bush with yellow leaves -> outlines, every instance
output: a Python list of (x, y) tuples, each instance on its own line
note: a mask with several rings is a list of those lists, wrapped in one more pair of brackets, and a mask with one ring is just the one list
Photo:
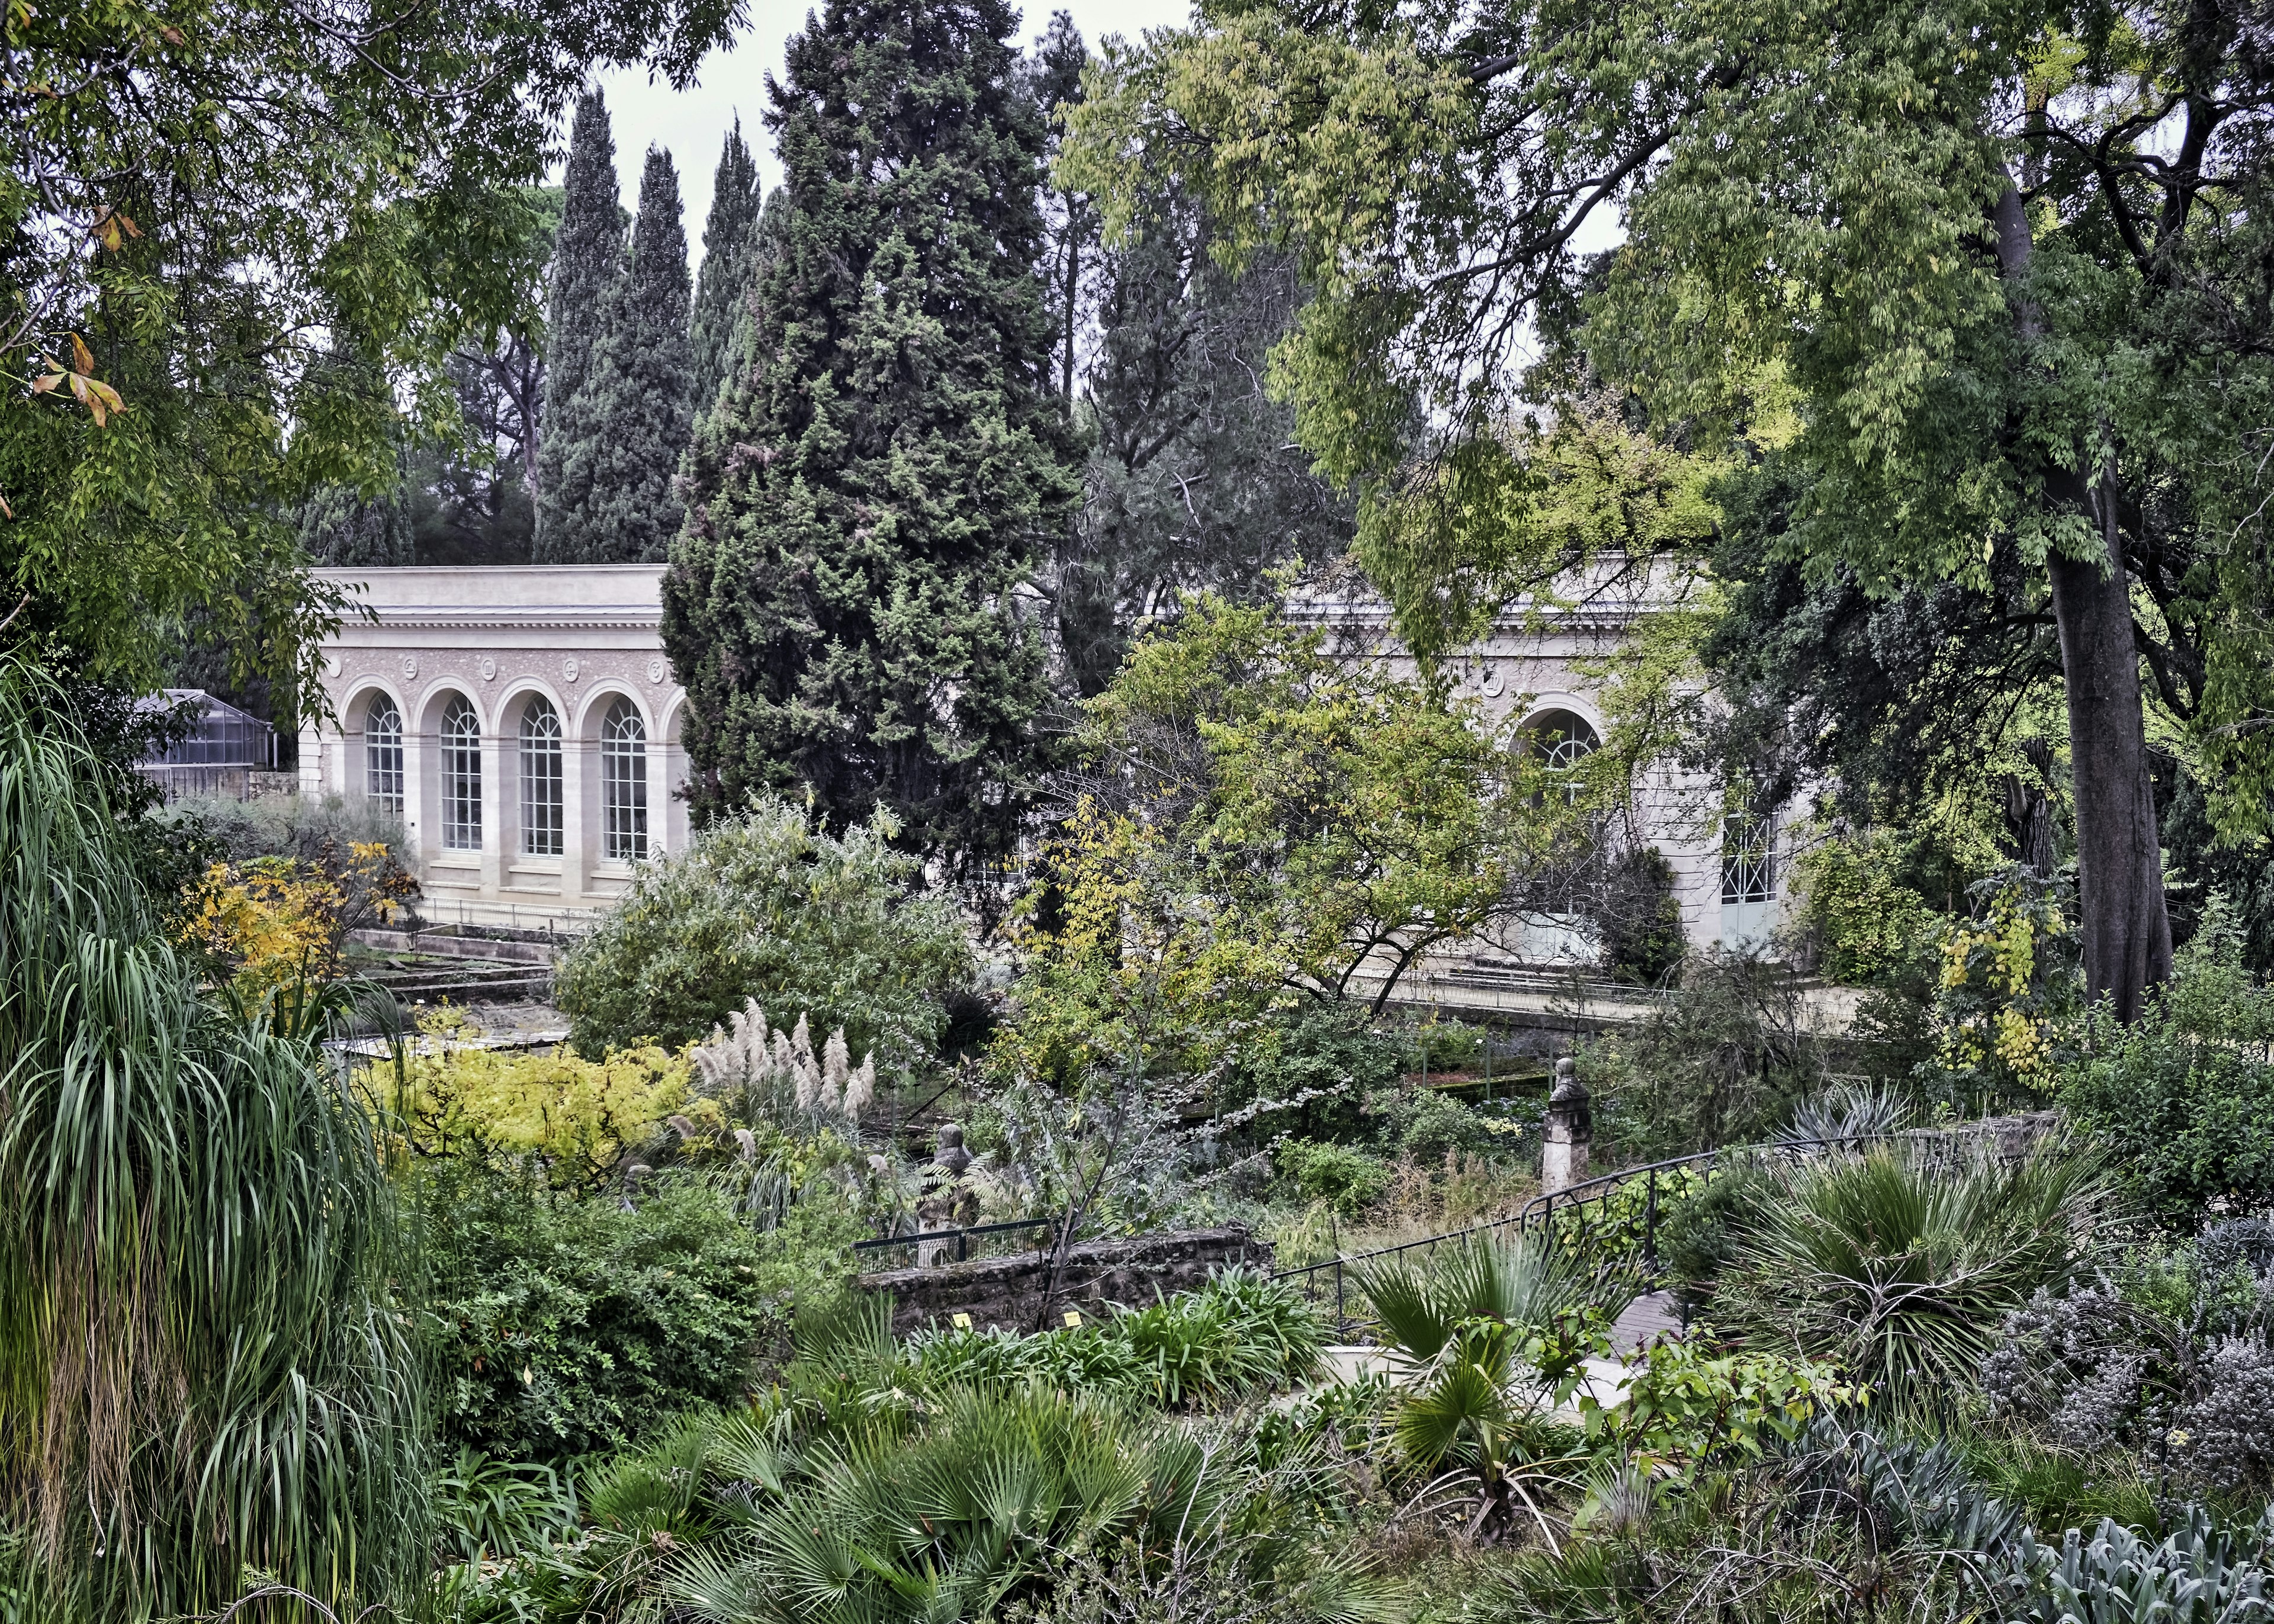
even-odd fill
[(341, 945), (352, 929), (390, 923), (405, 912), (417, 886), (384, 842), (350, 842), (343, 851), (328, 842), (315, 859), (269, 856), (211, 863), (192, 893), (187, 932), (190, 944), (207, 953), (217, 966), (215, 978), (241, 1006), (282, 1022), (310, 1006), (313, 993), (342, 974)]
[(693, 1096), (689, 1059), (653, 1046), (612, 1052), (599, 1060), (584, 1059), (567, 1048), (546, 1053), (482, 1048), (469, 1042), (475, 1031), (460, 1013), (445, 1009), (421, 1020), (420, 1040), (404, 1050), (396, 1072), (400, 1116), (415, 1154), (530, 1167), (554, 1189), (589, 1192), (618, 1180), (633, 1154), (666, 1136), (697, 1152), (723, 1139), (727, 1127), (714, 1101)]

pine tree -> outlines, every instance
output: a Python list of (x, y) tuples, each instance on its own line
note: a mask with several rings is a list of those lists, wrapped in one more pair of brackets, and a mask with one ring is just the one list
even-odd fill
[(557, 229), (549, 289), (534, 558), (539, 563), (589, 561), (591, 539), (586, 516), (594, 475), (593, 455), (600, 436), (584, 392), (611, 290), (622, 274), (624, 228), (609, 117), (598, 89), (579, 97), (573, 124), (561, 217)]
[(714, 181), (712, 202), (704, 234), (704, 257), (694, 298), (691, 340), (694, 359), (694, 405), (698, 415), (711, 410), (733, 363), (734, 338), (747, 305), (760, 211), (760, 188), (757, 166), (737, 121), (726, 138)]
[(822, 813), (841, 827), (882, 804), (902, 821), (907, 844), (966, 865), (1007, 847), (1037, 763), (1035, 720), (1047, 695), (1040, 638), (1020, 602), (1031, 564), (1065, 523), (1074, 495), (1071, 439), (1050, 385), (1051, 335), (1037, 274), (1043, 122), (1007, 40), (1016, 15), (1003, 1), (832, 0), (820, 19), (791, 41), (768, 117), (785, 163), (787, 203), (778, 240), (766, 244), (746, 366), (699, 428), (689, 460), (689, 512), (666, 583), (665, 639), (691, 699), (687, 733), (697, 814), (717, 814), (761, 788), (809, 786)]
[(666, 151), (651, 147), (647, 154), (629, 265), (609, 292), (590, 369), (576, 400), (576, 416), (592, 425), (596, 436), (587, 455), (591, 474), (577, 512), (563, 515), (559, 560), (589, 563), (662, 562), (682, 515), (671, 483), (689, 439), (695, 395), (689, 342), (689, 278), (677, 173)]

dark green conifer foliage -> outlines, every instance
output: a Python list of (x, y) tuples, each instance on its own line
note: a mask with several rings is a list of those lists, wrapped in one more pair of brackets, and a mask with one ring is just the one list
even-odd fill
[(539, 563), (587, 561), (590, 536), (584, 521), (595, 473), (591, 456), (599, 435), (584, 388), (605, 321), (605, 307), (624, 259), (624, 226), (609, 118), (600, 93), (595, 89), (579, 98), (572, 128), (561, 217), (556, 234), (546, 312), (546, 368), (540, 424), (535, 559)]
[(301, 547), (312, 561), (328, 566), (399, 566), (412, 563), (411, 533), (398, 489), (391, 489), (373, 499), (365, 499), (352, 487), (335, 485), (322, 487), (300, 509), (298, 525)]
[(694, 297), (691, 339), (694, 359), (694, 405), (698, 414), (710, 410), (729, 371), (734, 354), (734, 343), (749, 298), (760, 212), (760, 183), (755, 160), (743, 139), (738, 117), (725, 140), (714, 182), (712, 202), (704, 234), (704, 257)]
[(881, 803), (903, 820), (907, 842), (966, 865), (1008, 846), (1036, 765), (1035, 719), (1047, 696), (1040, 635), (1018, 598), (1033, 561), (1065, 523), (1074, 494), (1071, 438), (1049, 378), (1051, 337), (1039, 279), (1042, 119), (1007, 41), (1016, 16), (1003, 1), (837, 0), (791, 44), (767, 123), (778, 134), (788, 200), (778, 240), (767, 244), (746, 366), (699, 428), (689, 460), (689, 513), (665, 589), (665, 640), (691, 700), (685, 733), (698, 816), (740, 804), (753, 789), (810, 787), (826, 817), (841, 827)]
[(574, 414), (591, 425), (596, 437), (586, 456), (592, 474), (578, 511), (563, 518), (558, 560), (592, 563), (662, 562), (682, 515), (671, 484), (692, 429), (694, 378), (689, 342), (689, 279), (677, 176), (667, 152), (652, 147), (647, 154), (629, 264), (607, 295), (601, 329)]

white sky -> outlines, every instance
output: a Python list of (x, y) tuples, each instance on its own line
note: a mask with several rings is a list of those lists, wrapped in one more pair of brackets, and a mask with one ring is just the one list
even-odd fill
[[(679, 171), (691, 259), (699, 265), (714, 173), (725, 133), (739, 113), (768, 192), (778, 184), (780, 174), (770, 136), (762, 124), (766, 74), (781, 74), (787, 39), (802, 28), (813, 6), (808, 0), (750, 0), (751, 20), (731, 50), (715, 52), (703, 63), (697, 82), (682, 93), (636, 69), (606, 73), (599, 79), (609, 107), (624, 206), (635, 208), (645, 151), (654, 142), (670, 150)], [(1108, 33), (1133, 36), (1148, 28), (1184, 25), (1190, 16), (1187, 0), (1035, 0), (1028, 6), (1018, 38), (1028, 44), (1041, 33), (1053, 10), (1066, 9), (1092, 49)]]

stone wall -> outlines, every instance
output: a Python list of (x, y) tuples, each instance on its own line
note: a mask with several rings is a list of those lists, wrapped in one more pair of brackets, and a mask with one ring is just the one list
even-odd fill
[(1049, 1292), (1051, 1255), (1046, 1251), (877, 1273), (858, 1277), (860, 1289), (892, 1295), (894, 1334), (904, 1335), (936, 1320), (945, 1324), (956, 1313), (968, 1313), (975, 1327), (1032, 1331), (1057, 1325), (1069, 1307), (1096, 1313), (1108, 1302), (1139, 1306), (1204, 1282), (1212, 1269), (1239, 1264), (1269, 1272), (1273, 1267), (1272, 1247), (1239, 1226), (1081, 1243), (1073, 1248), (1055, 1291)]

